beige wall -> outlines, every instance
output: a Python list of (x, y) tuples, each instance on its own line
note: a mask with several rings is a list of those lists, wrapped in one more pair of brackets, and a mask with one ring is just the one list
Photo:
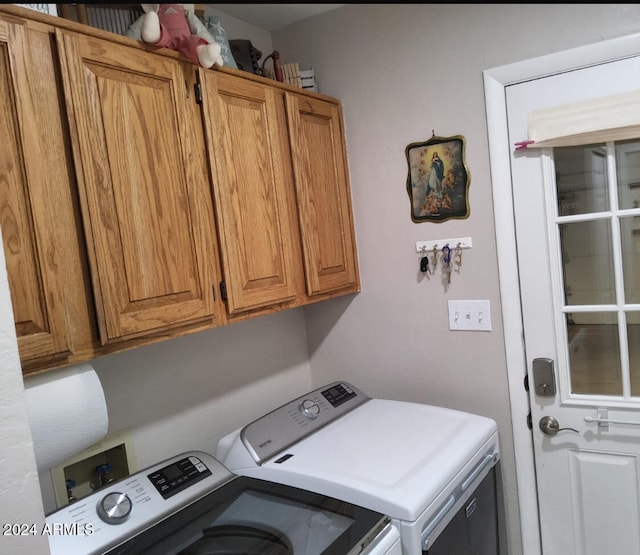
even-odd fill
[[(339, 377), (352, 381), (371, 395), (442, 405), (495, 418), (501, 434), (502, 462), (511, 555), (521, 554), (511, 420), (501, 319), (482, 70), (640, 31), (640, 5), (353, 4), (290, 26), (273, 34), (274, 48), (279, 49), (284, 62), (297, 61), (302, 68), (314, 67), (321, 92), (343, 99), (363, 292), (350, 302), (341, 301), (305, 308), (313, 379), (317, 385)], [(434, 131), (437, 136), (463, 135), (466, 139), (466, 159), (471, 178), (469, 219), (438, 223), (412, 223), (406, 183), (408, 169), (404, 149), (409, 143), (428, 140)], [(464, 252), (461, 273), (453, 275), (450, 286), (439, 277), (424, 279), (419, 272), (415, 241), (472, 236), (473, 248)], [(449, 332), (447, 302), (451, 299), (487, 299), (491, 301), (492, 332)], [(515, 433), (527, 434), (524, 415)]]

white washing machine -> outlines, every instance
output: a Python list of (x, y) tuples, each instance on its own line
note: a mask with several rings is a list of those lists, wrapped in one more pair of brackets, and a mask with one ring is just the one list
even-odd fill
[(291, 401), (220, 440), (215, 456), (236, 474), (264, 479), (305, 489), (347, 501), (390, 516), (401, 531), (403, 553), (410, 555), (421, 554), (497, 555), (499, 551), (496, 468), (500, 456), (497, 427), (492, 419), (450, 409), (421, 404), (370, 398), (351, 384), (337, 381)]
[(114, 483), (48, 515), (42, 533), (48, 535), (51, 555), (346, 555), (401, 555), (400, 533), (388, 516), (328, 496), (254, 478), (235, 476), (211, 455), (196, 451), (182, 454)]

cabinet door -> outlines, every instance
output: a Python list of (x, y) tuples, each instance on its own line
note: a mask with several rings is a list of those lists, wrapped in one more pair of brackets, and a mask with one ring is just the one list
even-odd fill
[(171, 58), (87, 36), (58, 31), (71, 132), (101, 341), (105, 344), (210, 319), (214, 312), (211, 269), (202, 239), (208, 237), (213, 242), (215, 237), (203, 219), (202, 203), (211, 202), (202, 196), (209, 186), (199, 160), (203, 147), (194, 130), (194, 97), (185, 86), (188, 65)]
[(210, 160), (214, 171), (213, 184), (224, 274), (226, 283), (228, 312), (232, 314), (288, 301), (295, 298), (294, 270), (301, 266), (297, 259), (294, 242), (296, 225), (290, 202), (293, 196), (290, 155), (287, 132), (283, 93), (274, 88), (239, 78), (211, 71), (202, 71), (201, 75), (205, 93), (204, 110)]
[(348, 288), (359, 289), (359, 281), (352, 215), (347, 163), (340, 105), (320, 99), (287, 93), (287, 109), (291, 138), (295, 182), (304, 256), (307, 291), (309, 296)]
[(69, 179), (50, 37), (48, 32), (29, 29), (24, 25), (0, 21), (0, 134), (2, 141), (0, 152), (0, 222), (19, 349), (24, 369), (33, 361), (61, 357), (69, 353), (70, 344), (62, 299), (65, 268), (61, 254), (56, 247), (56, 238), (64, 234), (64, 226), (74, 224), (58, 220), (60, 214), (57, 193), (62, 189), (70, 190)]

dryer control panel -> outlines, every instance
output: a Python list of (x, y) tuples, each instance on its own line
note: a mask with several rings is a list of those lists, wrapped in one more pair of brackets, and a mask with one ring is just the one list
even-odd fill
[(254, 460), (259, 465), (280, 453), (287, 448), (332, 422), (369, 400), (367, 396), (355, 387), (345, 382), (334, 382), (304, 395), (282, 406), (244, 427), (240, 433), (242, 441)]

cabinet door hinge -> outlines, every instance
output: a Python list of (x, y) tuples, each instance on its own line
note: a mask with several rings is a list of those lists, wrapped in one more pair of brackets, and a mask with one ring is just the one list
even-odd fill
[(227, 292), (226, 283), (224, 280), (220, 282), (219, 287), (220, 287), (221, 299), (226, 301), (227, 299)]
[(198, 104), (202, 104), (202, 88), (200, 83), (194, 83), (194, 87), (195, 99), (197, 103)]
[(531, 430), (533, 429), (532, 420), (532, 415), (531, 411), (529, 411), (526, 418), (526, 423), (529, 430)]
[(529, 392), (529, 377), (527, 373), (524, 378), (524, 388), (526, 392)]

